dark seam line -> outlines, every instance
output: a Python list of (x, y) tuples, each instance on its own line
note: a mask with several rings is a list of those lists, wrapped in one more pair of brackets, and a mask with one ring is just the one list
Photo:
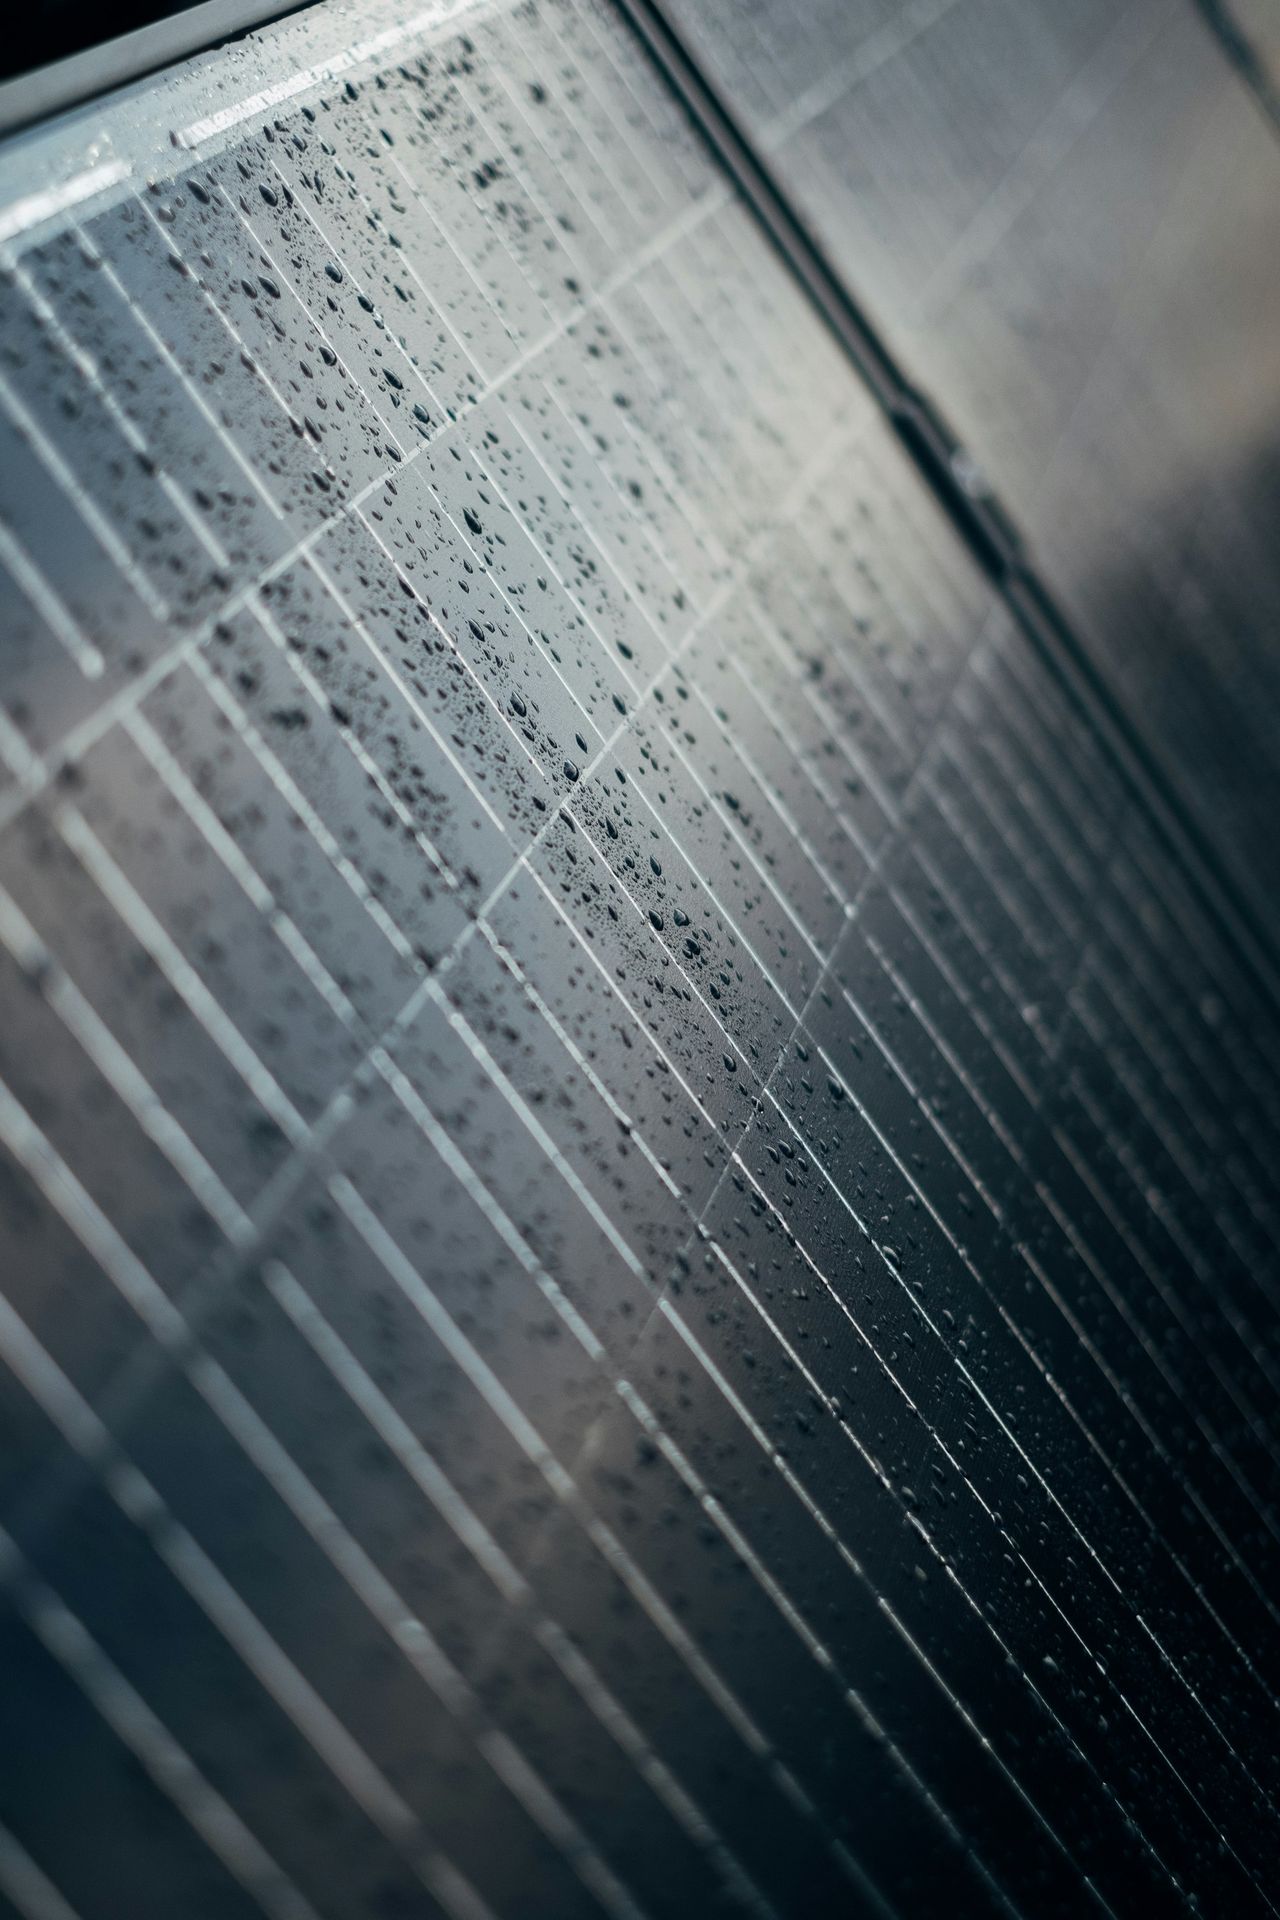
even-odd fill
[[(934, 401), (911, 381), (713, 83), (704, 74), (659, 0), (615, 0), (765, 233), (862, 376), (908, 451), (1033, 647), (1079, 714), (1097, 731), (1126, 788), (1147, 814), (1203, 908), (1266, 1000), (1280, 1011), (1280, 954), (1158, 753), (1146, 744), (1117, 693), (1029, 557), (1019, 531)], [(1197, 0), (1209, 12), (1218, 0)]]
[(1240, 25), (1228, 0), (1192, 0), (1210, 33), (1217, 41), (1227, 61), (1234, 67), (1246, 88), (1250, 91), (1275, 132), (1280, 133), (1280, 88), (1266, 61), (1258, 52), (1251, 38)]

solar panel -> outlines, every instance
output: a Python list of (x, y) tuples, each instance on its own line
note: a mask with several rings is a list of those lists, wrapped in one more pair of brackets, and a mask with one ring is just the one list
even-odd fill
[(623, 16), (603, 0), (326, 5), (0, 150), (0, 561), (5, 573), (0, 735), (1, 1611), (10, 1761), (0, 1771), (0, 1899), (25, 1916), (584, 1916), (1264, 1913), (1275, 1896), (1276, 1015), (1266, 971), (1238, 945), (1089, 688), (1037, 651)]

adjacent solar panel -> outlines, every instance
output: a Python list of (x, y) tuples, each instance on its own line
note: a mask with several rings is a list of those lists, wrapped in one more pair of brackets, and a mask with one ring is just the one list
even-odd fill
[(0, 1775), (0, 1910), (40, 1920), (354, 1920), (489, 1916), (1266, 1914), (1277, 1898), (1277, 1013), (1268, 984), (1230, 943), (1086, 698), (1033, 651), (619, 13), (602, 0), (429, 7), (330, 5), (2, 152), (0, 792), (0, 1568), (6, 1728)]
[(1276, 0), (1078, 0), (1066, 7), (1012, 0), (752, 0), (666, 0), (697, 60), (910, 372), (937, 397), (1028, 533), (1046, 575), (1080, 624), (1165, 765), (1277, 940), (1276, 755), (1280, 692), (1273, 638), (1280, 615), (1278, 432), (1280, 425), (1280, 148), (1270, 66), (1280, 33)]

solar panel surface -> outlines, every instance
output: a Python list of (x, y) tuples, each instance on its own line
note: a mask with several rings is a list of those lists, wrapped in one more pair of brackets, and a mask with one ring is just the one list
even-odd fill
[(1276, 1001), (1230, 943), (1082, 692), (1035, 653), (619, 14), (601, 0), (504, 1), (422, 11), (329, 6), (0, 154), (3, 673), (0, 677), (0, 1273), (0, 1563), (9, 1760), (0, 1770), (0, 1900), (32, 1916), (580, 1916), (1268, 1913), (1276, 1896)]

